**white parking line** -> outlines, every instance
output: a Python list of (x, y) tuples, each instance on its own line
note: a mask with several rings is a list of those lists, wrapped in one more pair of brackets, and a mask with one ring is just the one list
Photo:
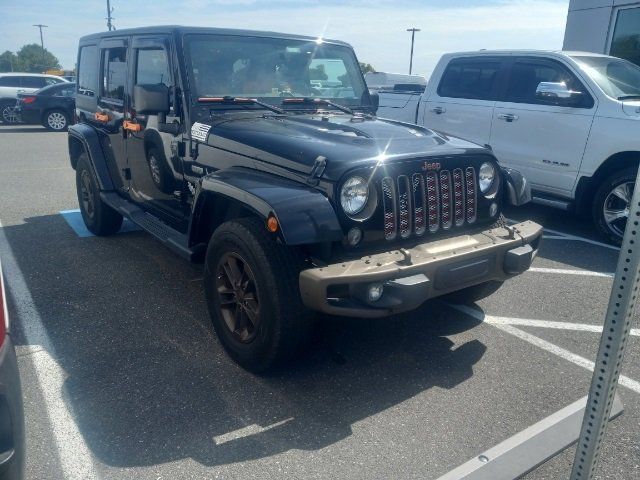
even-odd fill
[(600, 272), (585, 270), (557, 269), (553, 268), (531, 267), (527, 272), (542, 273), (560, 274), (573, 275), (592, 276), (596, 277), (600, 277), (613, 278), (615, 274), (606, 272)]
[[(493, 317), (486, 315), (482, 312), (464, 305), (450, 305), (454, 308), (481, 321), (488, 323), (503, 331), (519, 338), (531, 344), (556, 355), (581, 367), (593, 372), (595, 366), (594, 362), (587, 359), (531, 334), (508, 324), (492, 321), (497, 317)], [(621, 374), (619, 380), (620, 385), (624, 386), (640, 394), (640, 382), (634, 380)], [(512, 321), (518, 319), (508, 319)]]
[(58, 452), (61, 467), (66, 480), (77, 480), (98, 479), (92, 457), (76, 424), (73, 415), (63, 397), (63, 386), (67, 375), (57, 362), (55, 352), (29, 290), (11, 248), (1, 223), (0, 224), (0, 251), (7, 288), (14, 300), (17, 317), (13, 319), (14, 323), (19, 320), (29, 347), (23, 350), (31, 353), (26, 361), (31, 362), (37, 378)]
[(283, 425), (294, 419), (291, 417), (286, 419), (264, 427), (255, 424), (249, 425), (240, 429), (213, 437), (214, 443), (218, 445), (242, 438), (259, 434), (272, 429)]
[[(490, 316), (484, 315), (484, 322), (494, 325), (504, 325), (525, 326), (539, 328), (557, 329), (571, 331), (581, 331), (595, 333), (602, 333), (603, 327), (598, 325), (564, 322), (541, 320), (515, 318)], [(630, 329), (630, 336), (640, 336), (640, 329)]]
[[(579, 241), (614, 250), (619, 251), (620, 248), (612, 245), (597, 241), (584, 237), (579, 236), (543, 227), (544, 234), (542, 238), (556, 240), (560, 240)], [(513, 224), (518, 223), (512, 219), (507, 219), (508, 224)], [(545, 235), (549, 233), (554, 234), (554, 236)]]

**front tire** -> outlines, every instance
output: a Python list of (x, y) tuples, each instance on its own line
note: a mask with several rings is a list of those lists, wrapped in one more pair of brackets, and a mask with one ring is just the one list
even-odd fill
[(15, 100), (9, 101), (4, 101), (0, 102), (0, 121), (5, 124), (14, 124), (18, 123), (18, 118), (15, 112), (15, 108), (16, 102)]
[(69, 119), (67, 113), (62, 110), (57, 109), (48, 111), (44, 116), (42, 125), (48, 130), (57, 132), (66, 131), (69, 125)]
[(606, 240), (617, 245), (621, 244), (624, 231), (626, 227), (632, 195), (638, 170), (634, 167), (624, 169), (614, 172), (605, 179), (597, 190), (592, 207), (592, 214), (595, 225), (601, 236)]
[(302, 304), (298, 283), (301, 261), (294, 251), (282, 244), (278, 244), (267, 230), (263, 222), (256, 218), (244, 218), (224, 223), (215, 231), (209, 243), (205, 261), (204, 284), (206, 300), (214, 328), (224, 348), (234, 361), (247, 370), (254, 372), (262, 372), (290, 358), (306, 341), (311, 331), (312, 315)]
[(79, 156), (76, 168), (76, 179), (77, 193), (81, 214), (88, 230), (94, 234), (100, 236), (106, 236), (114, 234), (120, 230), (123, 220), (122, 216), (101, 200), (99, 193), (99, 187), (92, 167), (89, 162), (86, 152), (84, 152)]

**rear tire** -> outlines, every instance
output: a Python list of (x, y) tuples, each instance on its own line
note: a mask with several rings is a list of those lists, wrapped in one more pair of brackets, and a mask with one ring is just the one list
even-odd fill
[(47, 130), (58, 132), (65, 131), (68, 129), (69, 123), (69, 119), (67, 114), (64, 110), (56, 109), (55, 110), (51, 110), (45, 113), (42, 124)]
[(310, 336), (313, 314), (303, 306), (299, 291), (298, 278), (301, 267), (300, 259), (293, 250), (276, 242), (261, 220), (254, 218), (243, 218), (223, 223), (214, 233), (209, 243), (205, 263), (204, 282), (205, 294), (210, 315), (214, 328), (223, 346), (232, 359), (245, 369), (254, 372), (262, 372), (292, 357)]
[(592, 214), (593, 220), (598, 231), (603, 238), (609, 242), (617, 245), (621, 244), (629, 213), (629, 209), (638, 170), (636, 167), (630, 167), (612, 173), (602, 182), (595, 195), (592, 207)]
[(175, 179), (167, 161), (166, 157), (162, 151), (157, 148), (153, 147), (148, 150), (147, 159), (151, 178), (155, 186), (164, 194), (172, 194), (175, 188)]
[(86, 152), (84, 152), (79, 156), (76, 168), (76, 181), (78, 200), (82, 217), (88, 230), (94, 234), (100, 236), (106, 236), (111, 235), (119, 231), (123, 221), (123, 217), (108, 205), (101, 200), (99, 188), (93, 169), (89, 162)]

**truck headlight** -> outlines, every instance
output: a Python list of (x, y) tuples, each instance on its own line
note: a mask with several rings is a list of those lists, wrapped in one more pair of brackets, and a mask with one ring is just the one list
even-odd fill
[(341, 206), (346, 214), (352, 216), (361, 212), (366, 206), (369, 194), (369, 189), (368, 182), (363, 177), (357, 176), (353, 176), (343, 183), (340, 193)]
[(479, 183), (480, 189), (483, 194), (488, 192), (493, 184), (495, 177), (496, 172), (493, 164), (488, 162), (484, 162), (481, 166), (479, 170)]

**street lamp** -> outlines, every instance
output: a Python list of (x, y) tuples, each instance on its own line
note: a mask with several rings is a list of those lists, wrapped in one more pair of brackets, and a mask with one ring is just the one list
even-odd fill
[(414, 43), (415, 33), (420, 31), (420, 29), (416, 28), (411, 28), (407, 29), (407, 31), (412, 33), (411, 38), (411, 44), (410, 63), (409, 74), (412, 74), (412, 63), (413, 59)]
[(41, 29), (49, 27), (46, 25), (40, 24), (36, 24), (32, 26), (39, 28), (42, 52), (42, 65), (43, 69), (46, 69), (45, 58), (45, 53), (43, 41), (43, 33)]

